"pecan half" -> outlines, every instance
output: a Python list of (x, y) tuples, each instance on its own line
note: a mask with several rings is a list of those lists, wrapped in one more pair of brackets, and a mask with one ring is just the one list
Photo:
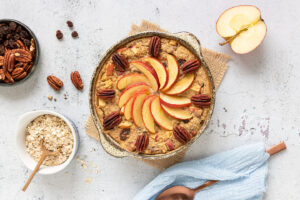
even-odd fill
[(7, 83), (14, 83), (14, 79), (12, 77), (10, 73), (6, 72), (5, 75), (6, 78), (5, 78), (4, 82)]
[(3, 66), (4, 62), (4, 57), (2, 56), (0, 56), (0, 66)]
[(122, 117), (121, 117), (119, 112), (117, 111), (115, 112), (113, 112), (104, 118), (103, 122), (103, 126), (105, 130), (109, 130), (114, 128), (116, 126), (122, 121)]
[(78, 71), (73, 71), (75, 72), (71, 72), (71, 76), (70, 74), (71, 80), (73, 84), (78, 90), (82, 90), (84, 86), (80, 75)]
[(117, 53), (116, 53), (112, 56), (112, 60), (115, 66), (116, 71), (124, 72), (125, 70), (125, 69), (129, 67), (129, 64), (127, 60), (124, 56)]
[(31, 63), (27, 63), (23, 65), (24, 72), (25, 70), (28, 74), (30, 72), (33, 66), (33, 62), (29, 62)]
[(14, 69), (15, 67), (15, 55), (14, 54), (10, 54), (9, 58), (8, 59), (7, 67), (7, 71), (11, 73)]
[(149, 136), (146, 134), (142, 134), (138, 136), (136, 140), (135, 146), (137, 151), (139, 152), (143, 152), (147, 147), (149, 143)]
[(181, 69), (183, 73), (187, 73), (197, 70), (199, 67), (200, 69), (200, 62), (196, 59), (192, 59), (194, 60), (187, 61), (181, 65)]
[(191, 97), (191, 101), (195, 106), (200, 107), (205, 107), (210, 106), (211, 102), (211, 97), (209, 95), (205, 94), (196, 94), (198, 95), (194, 95)]
[(13, 79), (16, 80), (20, 80), (24, 78), (24, 76), (25, 78), (27, 74), (26, 71), (25, 72), (23, 68), (16, 68), (12, 71), (12, 75), (11, 73)]
[(61, 88), (62, 86), (63, 88), (63, 82), (58, 78), (52, 75), (51, 75), (47, 77), (47, 80), (50, 86), (55, 90), (59, 91)]
[(23, 63), (30, 62), (32, 60), (32, 56), (31, 52), (23, 49), (14, 49), (13, 51), (12, 49), (12, 54), (13, 52), (15, 56), (15, 60), (21, 62), (25, 62)]
[(191, 136), (189, 132), (184, 128), (180, 126), (176, 126), (175, 128), (174, 126), (173, 133), (174, 136), (180, 143), (185, 144), (191, 139)]
[(150, 41), (149, 44), (149, 54), (153, 56), (154, 57), (158, 57), (161, 49), (161, 41), (160, 37), (157, 36), (153, 36)]
[(0, 80), (3, 81), (5, 80), (5, 75), (3, 69), (0, 69)]
[(8, 69), (8, 64), (11, 53), (11, 50), (7, 50), (5, 53), (4, 57), (3, 66), (3, 70), (5, 74), (6, 74), (6, 73)]
[(112, 89), (99, 89), (97, 92), (97, 96), (102, 99), (111, 99), (115, 97), (115, 91)]

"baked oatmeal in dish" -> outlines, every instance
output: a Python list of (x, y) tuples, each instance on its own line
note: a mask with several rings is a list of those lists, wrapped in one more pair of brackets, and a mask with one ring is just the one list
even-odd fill
[(211, 99), (213, 92), (211, 80), (206, 69), (193, 53), (182, 44), (177, 41), (167, 38), (154, 36), (134, 40), (121, 47), (108, 58), (97, 75), (94, 90), (93, 103), (98, 119), (101, 123), (102, 132), (117, 142), (121, 148), (127, 151), (135, 153), (152, 155), (157, 154), (163, 154), (177, 149), (188, 142), (197, 135), (209, 116), (211, 104)]

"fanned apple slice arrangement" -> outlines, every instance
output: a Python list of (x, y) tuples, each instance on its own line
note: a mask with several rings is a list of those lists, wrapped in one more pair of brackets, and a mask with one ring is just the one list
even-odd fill
[[(188, 90), (192, 85), (195, 78), (195, 73), (194, 71), (201, 67), (199, 61), (197, 66), (191, 71), (183, 75), (179, 80), (180, 68), (176, 59), (173, 55), (167, 54), (167, 70), (161, 61), (153, 57), (146, 57), (136, 61), (131, 61), (129, 64), (129, 68), (137, 69), (140, 73), (133, 72), (122, 76), (118, 81), (116, 85), (117, 89), (124, 90), (121, 94), (119, 98), (118, 104), (121, 109), (124, 105), (124, 115), (126, 120), (132, 119), (135, 125), (142, 128), (145, 127), (151, 134), (156, 132), (155, 124), (166, 130), (173, 130), (173, 124), (170, 117), (181, 120), (187, 120), (193, 117), (188, 110), (181, 109), (189, 106), (192, 104), (191, 99), (184, 97), (176, 96)], [(158, 94), (148, 95), (152, 92)]]
[[(118, 52), (114, 54), (112, 58), (117, 74), (121, 75), (116, 84), (116, 87), (121, 93), (118, 100), (118, 105), (121, 110), (126, 120), (132, 120), (136, 127), (145, 128), (151, 133), (156, 133), (158, 129), (157, 125), (164, 130), (171, 131), (173, 130), (175, 138), (182, 143), (186, 143), (191, 137), (182, 127), (174, 127), (174, 121), (172, 118), (179, 120), (188, 120), (193, 117), (189, 110), (184, 108), (193, 104), (197, 107), (209, 107), (211, 98), (204, 94), (197, 94), (189, 98), (182, 96), (177, 96), (188, 90), (192, 85), (196, 77), (195, 72), (202, 66), (198, 60), (193, 60), (187, 61), (180, 66), (174, 56), (170, 54), (166, 54), (166, 66), (158, 59), (161, 46), (159, 37), (155, 36), (151, 38), (149, 46), (149, 53), (153, 57), (145, 57), (134, 61), (128, 62), (125, 57)], [(104, 129), (111, 129), (120, 123), (121, 114), (115, 114), (118, 112), (113, 112), (104, 119)], [(138, 152), (144, 151), (148, 144), (149, 140), (149, 135), (142, 134), (138, 136), (135, 146)], [(111, 98), (113, 91), (106, 89), (99, 92), (98, 97), (107, 97)], [(124, 74), (126, 69), (130, 69), (130, 73)]]

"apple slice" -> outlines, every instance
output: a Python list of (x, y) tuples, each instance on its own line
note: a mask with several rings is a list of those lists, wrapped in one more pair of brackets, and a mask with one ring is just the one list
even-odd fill
[(133, 121), (135, 125), (142, 128), (144, 127), (144, 123), (142, 117), (142, 106), (145, 99), (148, 95), (150, 93), (141, 93), (139, 94), (138, 94), (134, 97), (132, 105), (131, 114)]
[(141, 74), (137, 73), (132, 73), (125, 75), (120, 78), (117, 82), (116, 85), (119, 90), (122, 90), (126, 88), (130, 85), (137, 82), (141, 82), (148, 83), (148, 81), (147, 77)]
[(130, 97), (130, 98), (126, 104), (125, 105), (124, 112), (124, 116), (126, 120), (130, 120), (131, 118), (132, 103), (133, 103), (134, 96), (132, 97)]
[(142, 107), (142, 117), (144, 124), (146, 128), (149, 132), (153, 133), (157, 132), (155, 130), (155, 122), (152, 116), (150, 108), (150, 103), (151, 105), (152, 100), (154, 100), (155, 96), (153, 95), (149, 96), (144, 100)]
[(247, 31), (244, 31), (242, 32), (232, 40), (231, 45), (230, 43), (232, 50), (236, 53), (241, 54), (245, 54), (252, 51), (258, 47), (263, 41), (266, 35), (267, 29), (267, 28), (264, 22), (260, 21), (254, 25), (249, 27)]
[(219, 44), (222, 45), (230, 43), (232, 50), (236, 53), (240, 54), (244, 54), (252, 51), (261, 44), (265, 37), (267, 30), (266, 26), (261, 17), (261, 12), (257, 7), (249, 5), (244, 5), (240, 6), (236, 6), (226, 10), (219, 18), (216, 24), (216, 28), (219, 35), (227, 41)]
[(163, 105), (161, 105), (161, 106), (165, 112), (171, 116), (172, 117), (176, 119), (186, 120), (192, 118), (192, 116), (189, 111), (181, 109), (182, 108), (173, 108)]
[(158, 91), (158, 90), (160, 86), (158, 77), (155, 71), (152, 67), (141, 61), (132, 61), (134, 62), (130, 62), (130, 67), (134, 67), (136, 68), (144, 74), (148, 78), (149, 82), (152, 87), (154, 91)]
[(175, 83), (178, 78), (179, 74), (179, 67), (176, 59), (173, 55), (167, 54), (167, 58), (168, 74), (168, 81), (166, 85), (162, 90), (163, 91), (165, 91), (172, 87)]
[(130, 97), (131, 97), (135, 94), (139, 92), (146, 91), (150, 91), (151, 89), (151, 88), (148, 84), (139, 82), (128, 86), (121, 94), (119, 98), (118, 104), (120, 108), (124, 106), (126, 104)]
[(156, 72), (157, 73), (160, 85), (160, 88), (158, 89), (161, 89), (167, 84), (168, 80), (168, 76), (167, 71), (165, 67), (158, 59), (151, 57), (147, 57), (142, 59), (147, 63), (148, 63), (153, 67)]
[(185, 74), (183, 78), (176, 82), (169, 90), (164, 93), (170, 95), (175, 95), (180, 94), (184, 92), (190, 88), (191, 87), (194, 80), (195, 76), (193, 72), (192, 72)]
[(150, 107), (151, 113), (153, 118), (157, 124), (161, 127), (166, 130), (171, 130), (173, 129), (173, 125), (172, 121), (171, 121), (163, 110), (160, 104), (160, 101), (158, 96), (156, 96), (152, 101)]
[(172, 96), (166, 95), (162, 93), (160, 93), (160, 100), (162, 104), (168, 106), (168, 107), (179, 108), (185, 107), (191, 105), (191, 100), (188, 98), (184, 97)]

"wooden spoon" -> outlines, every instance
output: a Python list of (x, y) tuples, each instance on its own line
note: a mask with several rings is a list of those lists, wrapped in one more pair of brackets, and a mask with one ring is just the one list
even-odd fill
[(40, 142), (41, 150), (42, 148), (42, 153), (41, 157), (33, 171), (28, 179), (26, 183), (22, 189), (23, 192), (24, 190), (24, 193), (31, 182), (36, 173), (39, 169), (45, 159), (49, 156), (54, 156), (58, 155), (61, 149), (61, 147), (59, 147), (57, 151), (54, 152), (50, 151), (47, 150), (44, 145), (44, 141), (43, 138)]
[[(194, 189), (191, 189), (184, 186), (174, 186), (170, 188), (169, 188), (161, 193), (160, 194), (156, 199), (157, 200), (193, 200), (197, 192), (205, 188), (218, 182), (220, 182), (216, 180), (212, 180), (208, 181), (202, 185)], [(284, 142), (282, 142), (272, 147), (266, 151), (271, 156), (287, 148)]]

